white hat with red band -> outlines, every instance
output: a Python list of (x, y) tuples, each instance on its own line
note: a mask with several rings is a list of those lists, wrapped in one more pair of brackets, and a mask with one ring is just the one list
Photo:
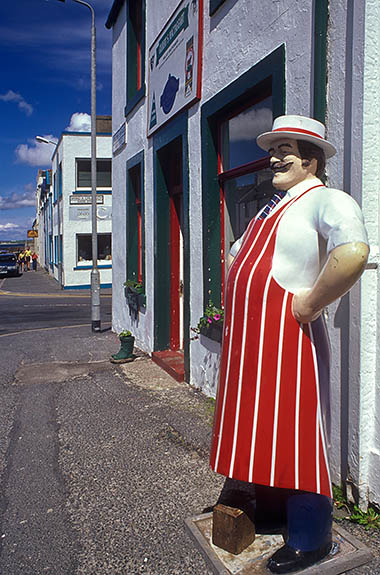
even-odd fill
[(332, 157), (336, 152), (335, 147), (325, 139), (325, 126), (320, 122), (312, 118), (296, 115), (283, 115), (275, 119), (273, 123), (272, 131), (263, 133), (257, 137), (257, 144), (263, 149), (268, 151), (275, 140), (284, 139), (294, 139), (308, 141), (323, 149), (325, 153), (326, 158)]

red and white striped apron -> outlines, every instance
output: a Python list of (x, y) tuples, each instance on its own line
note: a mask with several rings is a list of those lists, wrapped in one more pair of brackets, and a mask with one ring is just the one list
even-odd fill
[[(255, 220), (250, 223), (243, 243), (229, 271), (225, 302), (225, 325), (210, 463), (215, 472), (240, 480), (275, 487), (304, 490), (332, 497), (320, 395), (320, 373), (328, 363), (328, 341), (322, 318), (308, 324), (301, 324), (294, 319), (291, 309), (293, 295), (278, 284), (272, 275), (272, 261), (279, 222), (291, 205), (317, 186), (313, 187), (286, 203), (263, 220)], [(320, 334), (315, 339), (314, 332)]]

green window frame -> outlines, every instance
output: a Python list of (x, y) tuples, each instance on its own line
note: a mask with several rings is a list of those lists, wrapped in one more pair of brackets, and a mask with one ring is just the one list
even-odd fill
[(145, 286), (145, 223), (144, 210), (145, 206), (144, 197), (144, 153), (140, 152), (127, 161), (127, 179), (126, 202), (126, 241), (127, 251), (126, 274), (127, 280), (133, 281), (141, 283)]
[(127, 96), (125, 110), (125, 117), (129, 114), (145, 95), (145, 17), (146, 7), (145, 0), (129, 0), (127, 4), (127, 71), (126, 75), (127, 81), (126, 92)]
[(255, 65), (203, 105), (201, 111), (202, 163), (202, 198), (203, 220), (203, 250), (204, 306), (211, 299), (216, 306), (221, 307), (222, 268), (221, 263), (221, 229), (219, 167), (219, 128), (221, 119), (227, 116), (238, 106), (243, 106), (263, 94), (271, 92), (273, 119), (285, 113), (285, 46), (281, 45), (277, 49)]

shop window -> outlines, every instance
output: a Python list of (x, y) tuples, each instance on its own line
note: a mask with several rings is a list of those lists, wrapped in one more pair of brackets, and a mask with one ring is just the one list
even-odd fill
[(144, 237), (143, 190), (142, 184), (143, 180), (143, 167), (142, 163), (138, 163), (128, 170), (127, 206), (127, 279), (143, 283), (144, 281)]
[(259, 210), (267, 203), (274, 192), (271, 182), (272, 176), (269, 166), (269, 160), (265, 151), (258, 147), (256, 143), (256, 136), (266, 130), (270, 131), (272, 123), (272, 96), (267, 97), (253, 103), (242, 109), (235, 110), (219, 122), (219, 167), (218, 171), (220, 187), (221, 223), (220, 227), (221, 233), (222, 291), (221, 295), (223, 304), (224, 280), (227, 270), (227, 257), (231, 247), (236, 240), (241, 237), (249, 223)]
[[(92, 238), (91, 234), (77, 234), (77, 261), (82, 263), (85, 262), (92, 262)], [(98, 248), (98, 260), (112, 260), (111, 241), (111, 234), (109, 233), (107, 234), (98, 234), (97, 238)]]
[[(77, 159), (76, 164), (76, 182), (77, 188), (91, 188), (91, 159)], [(97, 188), (112, 188), (112, 165), (111, 159), (98, 160), (97, 161)]]
[(125, 111), (126, 116), (145, 95), (145, 0), (129, 0), (127, 8), (127, 103)]
[(281, 45), (265, 58), (256, 64), (202, 105), (201, 112), (202, 156), (202, 185), (204, 306), (211, 299), (216, 306), (222, 306), (226, 266), (225, 262), (232, 243), (244, 230), (248, 222), (270, 195), (269, 186), (270, 175), (268, 171), (269, 159), (263, 151), (256, 147), (255, 137), (260, 133), (271, 129), (272, 119), (285, 113), (285, 46)]
[(216, 11), (225, 1), (226, 0), (210, 0), (209, 9), (209, 15), (212, 16)]

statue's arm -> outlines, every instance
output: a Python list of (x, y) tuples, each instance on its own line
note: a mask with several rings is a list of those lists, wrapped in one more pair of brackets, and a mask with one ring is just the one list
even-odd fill
[(368, 245), (363, 242), (351, 242), (337, 247), (332, 250), (325, 265), (319, 275), (313, 287), (306, 290), (302, 290), (294, 295), (292, 306), (293, 315), (300, 323), (306, 323), (315, 320), (322, 312), (323, 308), (342, 296), (353, 286), (360, 277), (364, 270), (368, 259), (369, 251)]

